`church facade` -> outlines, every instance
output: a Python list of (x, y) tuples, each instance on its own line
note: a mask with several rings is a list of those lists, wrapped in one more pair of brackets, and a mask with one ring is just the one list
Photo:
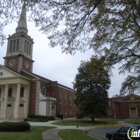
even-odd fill
[(75, 117), (76, 107), (74, 103), (75, 94), (74, 90), (70, 88), (60, 84), (56, 81), (53, 81), (46, 78), (33, 73), (33, 62), (32, 58), (33, 52), (33, 40), (28, 34), (27, 24), (26, 17), (26, 9), (24, 4), (22, 10), (16, 31), (14, 34), (8, 37), (7, 50), (6, 55), (4, 58), (4, 65), (0, 65), (0, 118), (27, 118), (28, 114), (41, 115), (45, 115), (49, 116), (51, 115), (56, 116), (56, 114), (63, 114), (64, 118)]

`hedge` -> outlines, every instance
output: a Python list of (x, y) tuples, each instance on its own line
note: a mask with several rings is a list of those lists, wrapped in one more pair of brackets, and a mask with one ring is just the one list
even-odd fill
[(57, 114), (56, 117), (61, 118), (59, 119), (63, 120), (63, 114)]
[(0, 125), (0, 131), (26, 131), (30, 130), (30, 124), (27, 122), (1, 122)]
[[(45, 121), (54, 120), (56, 118), (54, 116), (50, 116), (36, 115), (28, 115), (29, 120), (30, 119), (34, 119), (38, 121), (45, 122)], [(28, 120), (28, 119), (27, 118), (27, 120)]]

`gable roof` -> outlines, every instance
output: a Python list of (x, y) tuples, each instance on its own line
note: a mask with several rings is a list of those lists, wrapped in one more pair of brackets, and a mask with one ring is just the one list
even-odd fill
[[(19, 72), (17, 71), (2, 65), (0, 65), (0, 68), (3, 68), (12, 73), (18, 76), (21, 76), (26, 78), (33, 79), (43, 80), (47, 82), (55, 82), (51, 80), (41, 76), (34, 73), (23, 70), (20, 71), (22, 72)], [(57, 83), (58, 86), (64, 88), (65, 88), (74, 92), (74, 89), (68, 87), (59, 83)]]
[[(25, 76), (30, 76), (38, 79), (45, 80), (47, 82), (55, 82), (51, 80), (36, 74), (31, 72), (29, 72), (22, 70), (21, 74)], [(69, 90), (73, 91), (75, 90), (61, 84), (57, 83), (58, 86), (65, 88)]]
[(18, 76), (20, 76), (20, 73), (11, 69), (0, 64), (0, 69), (3, 69), (12, 74)]
[(128, 95), (121, 99), (120, 102), (124, 102), (135, 101), (140, 100), (140, 96), (135, 94), (131, 94), (129, 95)]

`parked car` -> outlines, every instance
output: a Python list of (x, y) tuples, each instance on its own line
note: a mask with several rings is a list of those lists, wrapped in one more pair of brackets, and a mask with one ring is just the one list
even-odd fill
[[(134, 126), (125, 126), (120, 128), (119, 130), (107, 133), (106, 134), (106, 138), (110, 140), (140, 140), (140, 135), (140, 131), (137, 130), (140, 130), (140, 125), (136, 125)], [(132, 128), (134, 132), (135, 131), (139, 133), (138, 135), (139, 135), (136, 139), (136, 137), (132, 138), (131, 136), (132, 132), (131, 133), (132, 130)]]

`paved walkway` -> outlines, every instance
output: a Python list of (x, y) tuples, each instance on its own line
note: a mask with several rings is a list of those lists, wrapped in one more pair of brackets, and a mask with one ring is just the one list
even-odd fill
[[(58, 136), (58, 132), (61, 130), (70, 129), (80, 130), (87, 131), (94, 128), (93, 126), (89, 127), (84, 127), (78, 126), (78, 127), (77, 129), (77, 125), (73, 126), (61, 126), (52, 124), (53, 122), (57, 122), (62, 120), (54, 120), (56, 121), (42, 122), (30, 122), (28, 123), (32, 126), (50, 126), (55, 127), (55, 128), (48, 130), (44, 131), (42, 134), (43, 140), (63, 140)], [(118, 124), (127, 124), (123, 122), (125, 121), (119, 121)], [(5, 121), (5, 120), (0, 120), (0, 122)], [(8, 121), (9, 121), (11, 120), (6, 120)], [(13, 119), (12, 121), (14, 121)], [(17, 121), (16, 119), (15, 121)]]
[(31, 126), (51, 126), (56, 127), (56, 128), (44, 131), (42, 134), (43, 140), (62, 140), (58, 135), (57, 133), (61, 130), (69, 129), (84, 130), (84, 131), (94, 128), (92, 127), (84, 127), (78, 126), (78, 129), (77, 126), (64, 126), (54, 125), (50, 123), (56, 122), (58, 121), (50, 121), (48, 122), (29, 122)]

